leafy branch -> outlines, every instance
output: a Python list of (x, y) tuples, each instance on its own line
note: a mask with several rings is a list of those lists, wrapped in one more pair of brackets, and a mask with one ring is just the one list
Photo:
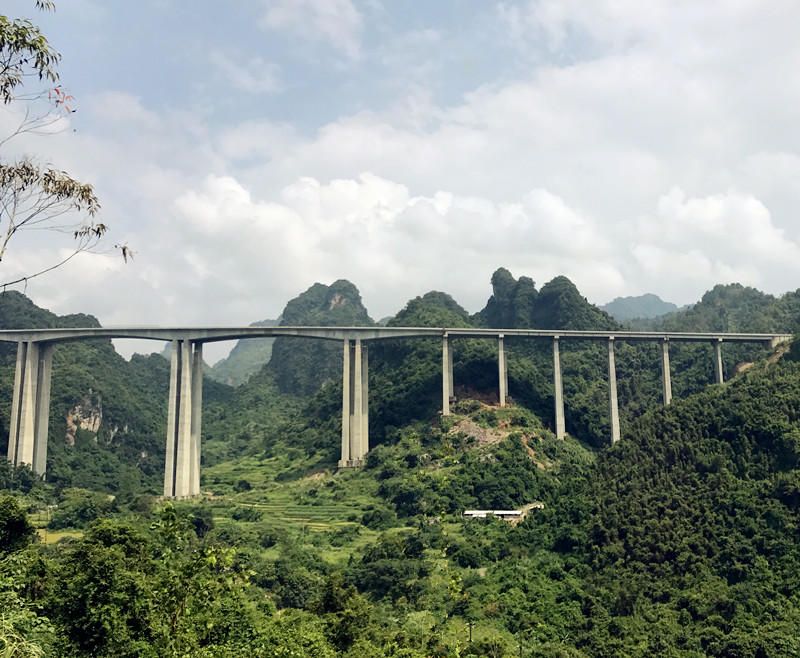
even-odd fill
[[(22, 230), (46, 230), (70, 235), (74, 241), (71, 253), (39, 271), (0, 284), (4, 287), (25, 281), (60, 267), (81, 252), (97, 250), (108, 229), (107, 225), (95, 219), (100, 206), (92, 186), (74, 179), (66, 172), (38, 164), (31, 157), (24, 157), (12, 162), (0, 160), (0, 262), (4, 259), (12, 238)], [(48, 134), (68, 114), (74, 112), (72, 105), (74, 98), (57, 84), (59, 76), (56, 69), (61, 57), (50, 45), (37, 26), (27, 19), (10, 19), (0, 14), (0, 100), (9, 112), (21, 109), (21, 117), (16, 128), (8, 135), (0, 138), (0, 148), (20, 133)], [(113, 248), (127, 262), (134, 254), (126, 244), (118, 244)], [(23, 94), (26, 82), (34, 79), (45, 84), (45, 88)], [(54, 10), (54, 3), (47, 0), (36, 0), (36, 7), (41, 10)]]

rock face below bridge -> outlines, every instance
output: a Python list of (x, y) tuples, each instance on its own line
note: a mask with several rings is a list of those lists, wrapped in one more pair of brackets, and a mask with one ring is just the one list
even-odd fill
[(75, 438), (78, 430), (88, 431), (96, 435), (100, 428), (103, 419), (102, 398), (93, 395), (90, 389), (80, 403), (76, 405), (68, 411), (66, 419), (67, 428), (66, 431), (66, 442), (71, 446), (75, 444)]

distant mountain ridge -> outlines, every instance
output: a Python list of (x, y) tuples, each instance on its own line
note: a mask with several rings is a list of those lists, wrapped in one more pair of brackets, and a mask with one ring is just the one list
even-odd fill
[(685, 310), (664, 317), (656, 321), (656, 329), (672, 331), (706, 331), (763, 333), (761, 332), (796, 332), (800, 318), (800, 290), (786, 293), (778, 297), (762, 292), (752, 287), (735, 283), (716, 286), (704, 294), (700, 301)]
[(599, 329), (613, 330), (619, 328), (618, 324), (609, 314), (590, 303), (567, 277), (557, 276), (537, 291), (533, 280), (525, 276), (515, 279), (507, 269), (499, 268), (493, 275), (491, 280), (493, 293), (483, 310), (471, 318), (477, 325), (498, 328), (571, 329), (576, 330)]
[[(254, 338), (256, 339), (239, 340), (226, 358), (220, 360), (215, 363), (208, 374), (221, 383), (236, 386), (245, 382), (256, 372), (270, 361), (275, 338)], [(251, 323), (251, 327), (266, 327), (279, 326), (281, 318), (275, 320), (269, 319)]]
[(662, 316), (680, 310), (676, 304), (664, 301), (655, 294), (649, 293), (638, 296), (618, 297), (612, 301), (599, 307), (620, 322), (636, 318), (650, 319)]

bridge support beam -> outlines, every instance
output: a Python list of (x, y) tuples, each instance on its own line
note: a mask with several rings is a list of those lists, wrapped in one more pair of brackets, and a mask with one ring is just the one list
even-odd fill
[(566, 434), (565, 429), (565, 423), (561, 366), (560, 359), (560, 352), (559, 337), (554, 335), (553, 346), (554, 380), (555, 418), (556, 435), (558, 439), (564, 439)]
[(191, 497), (200, 493), (201, 420), (202, 404), (202, 343), (188, 340), (173, 340), (168, 411), (167, 445), (166, 454), (164, 486), (164, 497), (177, 499)]
[(661, 343), (662, 353), (662, 384), (664, 405), (669, 405), (672, 398), (671, 379), (669, 355), (669, 343), (668, 339), (663, 339)]
[(442, 393), (443, 397), (442, 406), (442, 415), (446, 416), (450, 415), (450, 403), (455, 400), (454, 393), (453, 360), (452, 339), (449, 335), (444, 335), (442, 342)]
[(714, 342), (715, 356), (715, 368), (716, 382), (719, 384), (723, 383), (723, 369), (721, 348), (722, 344), (722, 339), (718, 339)]
[(344, 343), (343, 366), (342, 442), (341, 458), (338, 467), (356, 467), (364, 465), (364, 459), (369, 449), (368, 406), (368, 347), (359, 339), (345, 339)]
[(505, 407), (508, 393), (508, 374), (506, 354), (504, 344), (504, 335), (500, 334), (497, 339), (498, 343), (498, 360), (499, 382), (499, 403), (500, 407)]
[(50, 389), (52, 365), (52, 344), (32, 341), (19, 341), (18, 347), (9, 431), (8, 460), (15, 466), (28, 464), (36, 474), (44, 477), (46, 470), (47, 446), (49, 419)]
[(620, 428), (617, 391), (615, 363), (614, 344), (614, 337), (608, 339), (608, 365), (609, 372), (608, 376), (609, 384), (609, 403), (610, 411), (611, 441), (612, 445), (620, 440)]

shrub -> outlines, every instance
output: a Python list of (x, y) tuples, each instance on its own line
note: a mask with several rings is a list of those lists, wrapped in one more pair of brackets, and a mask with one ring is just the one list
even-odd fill
[(47, 528), (55, 530), (71, 527), (82, 528), (89, 523), (111, 512), (114, 504), (108, 495), (79, 489), (66, 489), (64, 493), (64, 498), (52, 516)]
[(397, 523), (397, 516), (395, 512), (384, 507), (376, 507), (372, 506), (362, 515), (361, 523), (366, 527), (375, 530), (384, 530), (393, 526)]
[(12, 552), (23, 548), (28, 545), (35, 534), (35, 530), (17, 501), (13, 496), (3, 496), (0, 500), (0, 554)]
[(453, 412), (460, 414), (470, 414), (481, 409), (481, 404), (479, 401), (471, 399), (466, 399), (464, 400), (460, 400), (456, 402), (453, 408)]
[(263, 512), (257, 508), (253, 507), (241, 506), (233, 509), (231, 517), (237, 521), (252, 522), (257, 522), (263, 520)]

